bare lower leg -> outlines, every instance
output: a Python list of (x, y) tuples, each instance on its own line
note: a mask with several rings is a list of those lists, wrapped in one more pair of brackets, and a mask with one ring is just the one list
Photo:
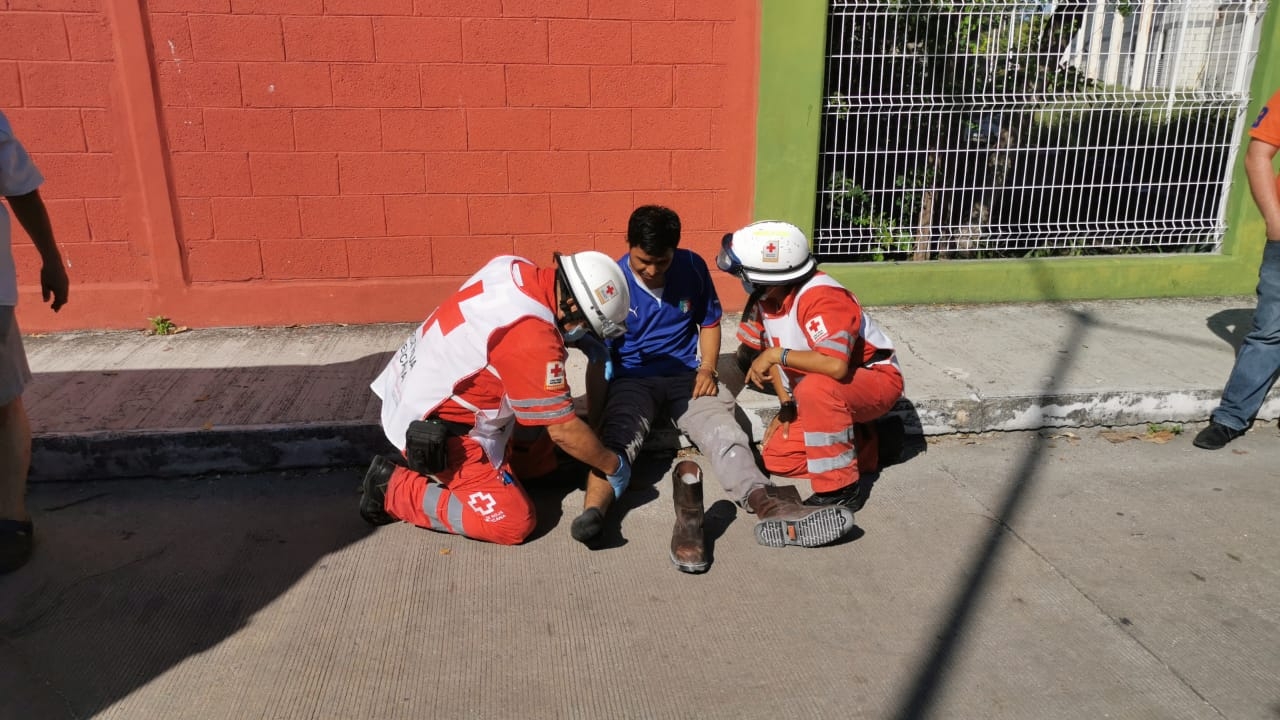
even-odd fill
[(7, 405), (0, 407), (0, 519), (29, 520), (25, 500), (26, 484), (31, 456), (31, 430), (21, 396)]
[(596, 508), (602, 513), (607, 512), (614, 498), (614, 490), (605, 478), (592, 471), (587, 477), (583, 509)]
[(614, 497), (613, 489), (606, 479), (592, 471), (587, 477), (583, 513), (573, 521), (570, 528), (571, 536), (583, 543), (592, 543), (600, 536), (604, 526), (604, 518)]

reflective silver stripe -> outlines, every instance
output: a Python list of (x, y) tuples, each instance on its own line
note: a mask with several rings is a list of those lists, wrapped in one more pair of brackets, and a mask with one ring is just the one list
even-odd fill
[(477, 413), (481, 410), (476, 406), (465, 400), (461, 397), (455, 394), (450, 396), (453, 401), (462, 407), (469, 410), (474, 413)]
[(436, 511), (440, 498), (448, 492), (442, 485), (428, 481), (423, 499), (423, 510), (433, 529), (440, 531), (463, 535), (463, 505), (459, 498), (453, 493), (448, 493), (447, 510), (448, 527), (441, 521)]
[(508, 401), (512, 408), (531, 407), (536, 407), (555, 404), (571, 398), (569, 392), (547, 398), (541, 398), (525, 400), (515, 400), (508, 397)]
[(855, 454), (852, 448), (847, 451), (837, 456), (831, 458), (809, 459), (807, 462), (808, 471), (813, 474), (818, 474), (846, 468), (851, 466), (854, 460)]
[(850, 333), (843, 331), (826, 338), (815, 346), (815, 348), (825, 348), (846, 353), (853, 345), (853, 338)]
[(518, 419), (535, 420), (541, 420), (554, 419), (574, 414), (574, 406), (568, 405), (561, 410), (534, 413), (515, 411), (515, 415)]
[(805, 432), (803, 437), (805, 446), (813, 448), (820, 448), (849, 443), (852, 439), (852, 425), (848, 428), (834, 433), (816, 432)]
[(448, 502), (447, 511), (450, 526), (455, 534), (461, 535), (465, 535), (463, 523), (463, 504), (456, 494), (450, 493)]
[(444, 526), (437, 514), (437, 509), (440, 497), (445, 493), (444, 489), (439, 483), (429, 482), (426, 485), (426, 490), (423, 497), (422, 508), (424, 513), (434, 529), (441, 530), (446, 530)]

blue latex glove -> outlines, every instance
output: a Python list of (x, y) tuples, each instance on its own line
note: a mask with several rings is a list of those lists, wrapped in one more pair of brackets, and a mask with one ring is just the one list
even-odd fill
[(631, 478), (632, 467), (625, 454), (619, 454), (620, 465), (614, 474), (606, 475), (606, 479), (614, 490), (615, 498), (619, 498), (628, 486)]
[(585, 354), (590, 362), (604, 365), (604, 377), (607, 382), (613, 380), (614, 368), (612, 354), (607, 346), (593, 335), (587, 335), (576, 343), (576, 347)]

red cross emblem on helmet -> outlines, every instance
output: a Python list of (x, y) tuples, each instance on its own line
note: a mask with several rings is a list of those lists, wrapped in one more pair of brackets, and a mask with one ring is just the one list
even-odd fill
[(762, 262), (775, 263), (779, 262), (779, 245), (775, 242), (771, 241), (761, 247), (761, 254)]

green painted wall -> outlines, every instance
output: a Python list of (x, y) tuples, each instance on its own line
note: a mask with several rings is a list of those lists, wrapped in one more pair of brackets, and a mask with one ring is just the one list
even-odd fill
[[(1151, 297), (1178, 297), (1253, 294), (1264, 236), (1263, 224), (1251, 200), (1241, 160), (1248, 137), (1242, 137), (1227, 206), (1227, 231), (1221, 255), (1181, 255), (1011, 260), (950, 260), (919, 262), (825, 264), (822, 268), (857, 293), (864, 304), (965, 303)], [(762, 0), (756, 191), (753, 214), (756, 219), (786, 219), (812, 234), (815, 216), (828, 3), (815, 0)], [(1249, 119), (1280, 85), (1280, 0), (1273, 0), (1262, 22), (1260, 47), (1251, 84)]]

